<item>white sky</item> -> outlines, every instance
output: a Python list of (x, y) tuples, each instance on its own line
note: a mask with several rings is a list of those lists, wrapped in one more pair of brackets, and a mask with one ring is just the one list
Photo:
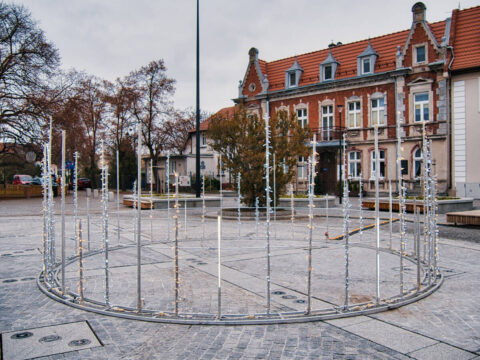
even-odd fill
[[(232, 105), (231, 99), (238, 96), (238, 81), (243, 78), (248, 62), (248, 50), (253, 46), (257, 48), (261, 59), (269, 61), (326, 48), (331, 41), (346, 43), (410, 28), (412, 18), (411, 11), (414, 1), (398, 0), (334, 0), (200, 0), (200, 37), (201, 47), (200, 58), (201, 108), (212, 113), (223, 107)], [(48, 37), (59, 49), (64, 69), (74, 68), (110, 80), (121, 77), (153, 60), (163, 58), (168, 69), (167, 75), (177, 80), (174, 99), (176, 108), (195, 107), (195, 31), (196, 0), (13, 0), (28, 8)], [(479, 5), (479, 0), (427, 0), (427, 21), (432, 22), (443, 20), (451, 15), (451, 10), (458, 7), (465, 8)]]

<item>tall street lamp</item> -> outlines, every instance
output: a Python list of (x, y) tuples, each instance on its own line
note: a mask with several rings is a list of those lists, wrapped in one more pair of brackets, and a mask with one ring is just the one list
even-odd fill
[(342, 182), (342, 175), (343, 171), (342, 166), (342, 145), (343, 147), (342, 141), (343, 137), (342, 130), (342, 115), (343, 105), (337, 105), (337, 108), (339, 112), (339, 180), (340, 186), (338, 187), (339, 195), (339, 204), (342, 204), (343, 195), (341, 186)]

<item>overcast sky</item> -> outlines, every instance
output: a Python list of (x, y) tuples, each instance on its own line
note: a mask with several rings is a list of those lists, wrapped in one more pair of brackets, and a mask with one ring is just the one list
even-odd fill
[[(269, 61), (326, 48), (331, 41), (346, 43), (410, 28), (412, 18), (411, 8), (415, 1), (397, 0), (240, 0), (200, 0), (200, 58), (201, 108), (212, 113), (223, 107), (232, 105), (231, 99), (238, 96), (238, 81), (243, 78), (248, 62), (248, 50), (253, 46), (257, 48), (261, 59)], [(50, 41), (59, 49), (64, 69), (74, 68), (110, 80), (121, 77), (153, 60), (164, 58), (168, 76), (177, 80), (174, 102), (177, 108), (195, 107), (195, 29), (196, 0), (14, 0), (29, 9)], [(424, 0), (427, 7), (427, 21), (432, 22), (443, 20), (450, 16), (453, 8), (466, 8), (479, 5), (479, 0)]]

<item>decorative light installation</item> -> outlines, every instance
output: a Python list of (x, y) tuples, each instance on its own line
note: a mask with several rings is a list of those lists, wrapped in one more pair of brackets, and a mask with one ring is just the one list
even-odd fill
[(393, 226), (393, 222), (392, 203), (392, 187), (391, 180), (389, 180), (389, 248), (392, 249), (392, 244)]
[(222, 216), (218, 214), (217, 219), (217, 273), (217, 277), (218, 281), (217, 290), (217, 319), (221, 319), (221, 245), (222, 231), (221, 222)]
[(102, 187), (101, 191), (102, 213), (102, 237), (104, 249), (104, 258), (105, 280), (105, 303), (107, 307), (110, 307), (110, 291), (109, 276), (110, 278), (109, 269), (109, 247), (108, 224), (108, 166), (106, 163), (104, 151), (104, 143), (102, 139), (101, 144), (101, 161), (102, 165), (101, 174), (101, 181)]
[(380, 247), (380, 232), (379, 209), (379, 179), (380, 175), (379, 162), (379, 154), (380, 156), (378, 145), (378, 122), (374, 127), (375, 165), (375, 217), (376, 239), (376, 304), (379, 304), (380, 300), (380, 255), (379, 251)]
[(88, 191), (87, 190), (86, 199), (86, 204), (87, 222), (87, 249), (89, 252), (91, 247), (90, 226), (90, 195)]
[(167, 151), (166, 166), (166, 178), (165, 182), (167, 190), (167, 237), (167, 241), (170, 241), (170, 184), (169, 180), (170, 176), (170, 153), (171, 152)]
[(270, 195), (271, 191), (270, 184), (270, 169), (271, 171), (270, 162), (270, 152), (271, 148), (270, 143), (270, 137), (271, 135), (269, 127), (269, 114), (267, 113), (265, 117), (265, 131), (266, 135), (265, 142), (265, 179), (266, 185), (265, 189), (266, 209), (266, 246), (267, 274), (266, 278), (267, 282), (266, 296), (267, 300), (267, 314), (270, 314), (270, 297), (271, 277), (270, 279), (271, 271), (271, 264), (270, 241), (270, 225), (271, 199)]
[(62, 294), (66, 294), (65, 279), (65, 264), (66, 256), (65, 222), (65, 161), (66, 139), (66, 131), (62, 129), (61, 158), (61, 220), (61, 268), (61, 288)]
[(47, 273), (49, 270), (48, 250), (47, 252), (48, 244), (47, 246), (49, 233), (48, 228), (49, 217), (48, 208), (48, 170), (47, 166), (48, 148), (47, 144), (44, 144), (43, 147), (42, 172), (42, 177), (43, 199), (42, 205), (43, 217), (42, 245), (43, 271), (44, 279), (47, 280)]
[(117, 215), (117, 243), (120, 244), (120, 219), (119, 215), (120, 209), (120, 200), (119, 181), (119, 151), (117, 148), (116, 153), (116, 191), (117, 189), (116, 195)]
[(47, 277), (50, 283), (53, 287), (54, 276), (53, 271), (53, 267), (56, 261), (55, 248), (55, 221), (54, 214), (53, 183), (52, 174), (53, 176), (52, 167), (52, 162), (51, 158), (52, 150), (52, 119), (50, 118), (49, 138), (48, 142), (47, 163), (47, 178), (48, 194), (47, 198), (48, 220), (47, 252), (48, 254), (48, 273)]
[(255, 199), (255, 229), (256, 239), (260, 238), (259, 237), (258, 235), (259, 221), (259, 199), (257, 196)]
[(78, 293), (79, 297), (78, 301), (82, 303), (84, 296), (84, 268), (83, 251), (83, 247), (82, 226), (81, 219), (79, 219), (78, 222), (77, 236), (78, 246), (78, 250), (79, 272)]
[(400, 247), (399, 252), (400, 250), (400, 295), (403, 296), (404, 292), (404, 257), (406, 254), (406, 188), (402, 182), (400, 189), (399, 198), (400, 225)]
[(153, 162), (151, 158), (150, 160), (150, 191), (149, 195), (150, 205), (150, 211), (149, 215), (150, 221), (150, 240), (152, 243), (153, 239)]
[(240, 240), (241, 232), (241, 198), (242, 200), (241, 191), (241, 175), (239, 172), (237, 175), (237, 217), (238, 233), (238, 237)]
[(361, 243), (363, 239), (363, 229), (364, 225), (363, 212), (363, 186), (362, 173), (360, 173), (359, 184), (359, 225), (360, 231), (359, 229), (360, 238)]
[(137, 251), (137, 311), (140, 312), (143, 306), (143, 300), (141, 297), (141, 159), (142, 137), (142, 124), (138, 122), (137, 127), (138, 138), (137, 151), (137, 210), (137, 228), (136, 233), (137, 239), (136, 243)]
[[(76, 234), (76, 226), (78, 218), (78, 156), (79, 156), (78, 152), (74, 152), (74, 162), (73, 183), (73, 205), (74, 227), (74, 234)], [(75, 244), (75, 253), (79, 252), (78, 251), (77, 245), (78, 245), (76, 241)], [(103, 139), (102, 141), (102, 153), (103, 151)]]
[(178, 250), (179, 224), (179, 193), (178, 175), (175, 171), (174, 177), (175, 175), (175, 205), (174, 203), (175, 213), (174, 218), (175, 222), (174, 235), (174, 312), (176, 316), (178, 316), (179, 306), (179, 263)]
[(314, 213), (313, 215), (314, 202), (313, 204), (315, 177), (316, 155), (316, 134), (314, 134), (312, 144), (312, 153), (309, 159), (309, 169), (310, 167), (309, 176), (308, 196), (309, 202), (309, 212), (308, 219), (309, 217), (308, 227), (309, 231), (308, 242), (308, 249), (307, 260), (308, 264), (307, 275), (307, 301), (306, 314), (310, 314), (311, 310), (311, 288), (312, 266), (312, 251), (313, 229), (313, 221)]
[[(350, 210), (351, 206), (349, 198), (349, 185), (347, 176), (344, 176), (343, 191), (343, 221), (344, 241), (345, 239), (344, 245), (345, 255), (344, 253), (345, 261), (345, 289), (344, 310), (348, 310), (349, 304), (349, 285), (350, 287), (349, 266), (350, 257), (349, 252), (349, 236), (350, 214)], [(346, 141), (346, 135), (344, 132), (343, 137), (343, 152), (342, 167), (343, 167), (341, 171), (345, 171), (347, 164)]]
[(291, 223), (291, 233), (292, 241), (294, 241), (295, 235), (294, 236), (295, 230), (295, 223), (294, 225), (295, 219), (294, 199), (294, 187), (292, 182), (290, 185), (290, 207), (291, 217), (290, 215)]

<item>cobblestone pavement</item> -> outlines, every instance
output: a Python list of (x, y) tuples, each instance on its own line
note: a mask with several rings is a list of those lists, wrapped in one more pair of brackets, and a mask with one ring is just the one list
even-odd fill
[[(440, 268), (445, 278), (442, 287), (431, 296), (402, 308), (374, 315), (310, 323), (281, 325), (207, 326), (163, 324), (121, 319), (78, 310), (52, 300), (39, 291), (35, 280), (41, 269), (41, 253), (42, 205), (40, 199), (0, 201), (0, 331), (5, 348), (6, 333), (86, 320), (102, 345), (82, 350), (58, 353), (44, 358), (53, 359), (341, 359), (480, 359), (480, 275), (478, 229), (450, 228), (440, 233)], [(237, 221), (225, 222), (225, 269), (249, 278), (251, 289), (239, 288), (238, 283), (225, 284), (226, 297), (235, 311), (260, 312), (264, 303), (265, 293), (250, 291), (262, 282), (257, 279), (264, 269), (255, 252), (264, 252), (263, 243), (228, 241), (228, 235), (240, 231), (244, 237), (256, 238), (255, 222), (242, 223), (239, 231)], [(208, 268), (214, 242), (208, 239), (216, 232), (214, 223), (206, 226), (207, 240), (184, 244), (182, 261), (193, 271), (183, 273), (183, 305), (190, 310), (197, 310), (195, 301), (187, 300), (203, 297), (199, 304), (215, 311), (216, 294), (209, 291), (212, 284)], [(288, 241), (292, 229), (286, 222), (279, 221), (271, 234), (280, 238), (272, 252), (272, 283), (279, 288), (291, 290), (298, 299), (302, 298), (305, 281), (303, 267), (288, 266), (304, 260), (304, 247)], [(343, 256), (338, 246), (323, 239), (326, 226), (324, 218), (316, 219), (314, 258), (321, 262), (315, 266), (313, 292), (319, 304), (340, 303), (342, 273), (337, 274), (335, 259)], [(153, 279), (170, 273), (164, 264), (171, 261), (166, 244), (157, 242), (145, 247), (145, 272), (153, 271), (152, 279), (144, 275), (146, 304), (169, 304), (161, 295), (171, 289), (172, 283), (162, 284), (164, 291), (156, 291)], [(113, 300), (120, 301), (126, 297), (126, 305), (134, 305), (134, 275), (128, 271), (136, 261), (127, 253), (112, 255), (112, 275), (118, 289), (112, 292)], [(357, 296), (359, 301), (371, 299), (371, 256), (361, 248), (355, 248), (351, 296)], [(86, 291), (102, 300), (102, 279), (101, 258), (91, 258)], [(100, 203), (92, 200), (92, 249), (100, 246)], [(122, 243), (129, 244), (133, 239), (131, 209), (121, 208)], [(67, 251), (73, 254), (72, 196), (67, 198)], [(331, 210), (329, 235), (341, 234), (342, 221), (334, 216), (342, 211)], [(188, 221), (187, 227), (198, 235), (203, 231), (198, 211)], [(306, 236), (306, 223), (303, 219), (295, 228), (294, 239), (301, 242)], [(384, 276), (395, 279), (393, 261), (384, 256)], [(149, 211), (144, 211), (142, 226), (146, 239), (150, 234)], [(154, 238), (167, 236), (158, 221), (153, 221)], [(381, 290), (395, 293), (396, 282), (384, 279)], [(110, 214), (110, 231), (114, 245), (116, 237), (116, 215)], [(68, 285), (75, 288), (75, 268), (67, 267)], [(382, 246), (389, 246), (388, 224), (382, 228)], [(302, 303), (284, 303), (277, 301), (274, 306), (301, 309)], [(372, 235), (366, 232), (361, 242), (372, 244)], [(78, 205), (84, 210), (85, 200), (82, 192)], [(154, 211), (154, 219), (162, 218), (163, 212)], [(393, 248), (398, 242), (398, 236), (393, 234)], [(360, 244), (359, 237), (353, 237), (351, 242)], [(414, 278), (406, 271), (407, 282)], [(358, 219), (353, 219), (352, 227), (358, 225)], [(228, 199), (224, 203), (233, 205), (233, 199)], [(57, 217), (57, 235), (61, 221)], [(198, 259), (204, 260), (206, 265), (200, 265)], [(454, 235), (459, 230), (461, 240)], [(372, 213), (363, 212), (367, 218)]]

